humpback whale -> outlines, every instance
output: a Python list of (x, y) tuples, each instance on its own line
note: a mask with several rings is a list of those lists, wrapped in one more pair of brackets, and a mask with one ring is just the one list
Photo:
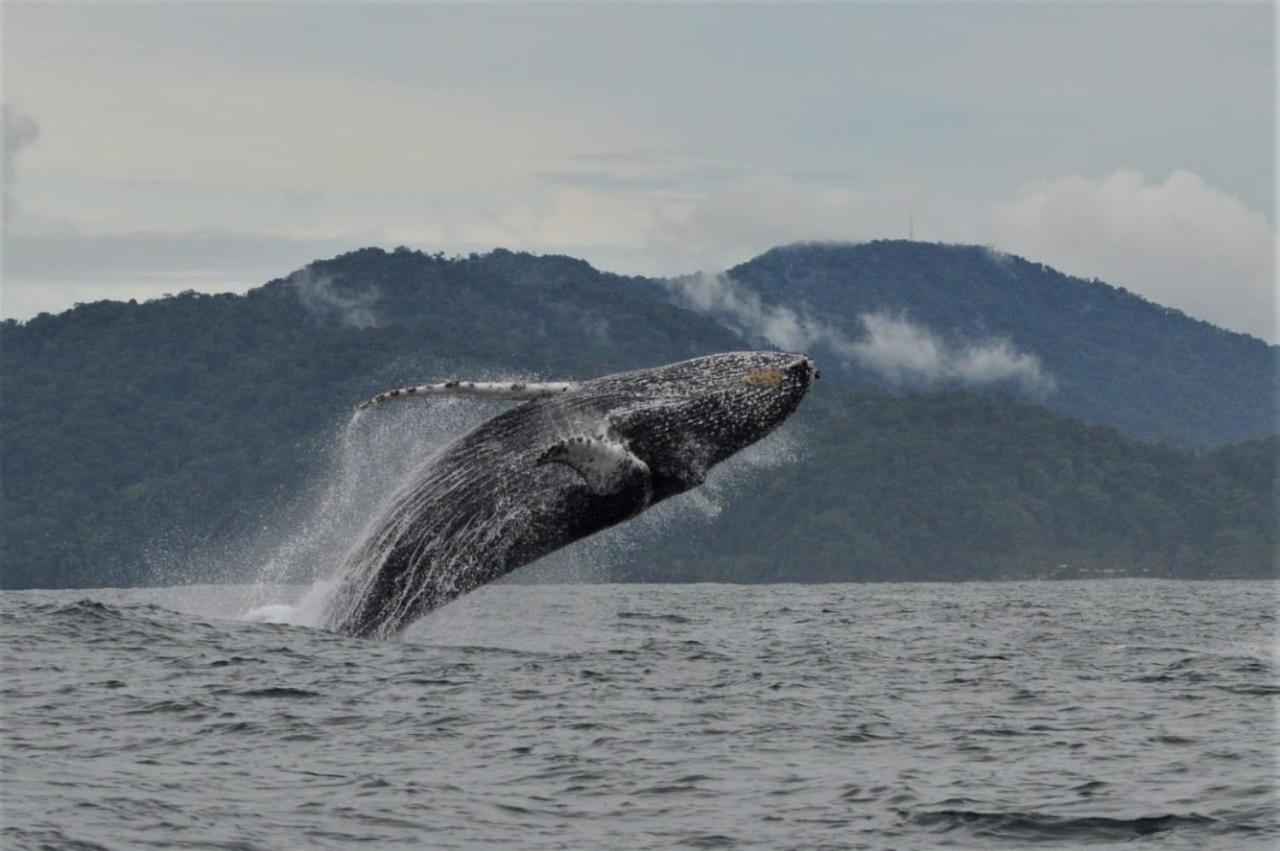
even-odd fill
[(323, 620), (327, 629), (357, 637), (392, 637), (427, 612), (566, 545), (640, 514), (647, 508), (702, 483), (710, 468), (770, 433), (794, 411), (818, 374), (814, 361), (803, 355), (768, 351), (744, 351), (705, 356), (670, 365), (575, 382), (531, 383), (449, 381), (385, 391), (359, 406), (365, 410), (394, 402), (454, 396), (507, 400), (521, 403), (472, 429), (426, 460), (387, 504), (365, 539), (349, 553)]

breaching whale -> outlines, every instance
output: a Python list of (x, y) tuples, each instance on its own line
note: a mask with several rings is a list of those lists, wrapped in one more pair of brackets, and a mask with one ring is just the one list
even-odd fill
[(818, 373), (814, 362), (804, 355), (764, 351), (746, 351), (707, 356), (665, 366), (570, 383), (491, 383), (452, 381), (386, 391), (360, 406), (364, 409), (389, 402), (443, 396), (466, 396), (522, 402), (458, 438), (424, 463), (388, 504), (364, 541), (350, 552), (323, 620), (328, 629), (355, 636), (390, 637), (425, 613), (568, 544), (633, 517), (661, 501), (699, 485), (713, 466), (769, 434), (794, 411)]

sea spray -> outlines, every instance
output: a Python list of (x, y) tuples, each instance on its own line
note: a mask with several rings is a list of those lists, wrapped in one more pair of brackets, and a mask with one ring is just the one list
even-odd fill
[[(496, 411), (495, 405), (443, 398), (418, 407), (409, 407), (372, 416), (358, 411), (332, 435), (320, 454), (322, 469), (312, 493), (303, 499), (303, 510), (281, 512), (292, 521), (288, 528), (279, 528), (241, 556), (260, 564), (246, 619), (317, 626), (329, 595), (337, 583), (334, 575), (352, 549), (365, 539), (385, 504), (436, 452), (459, 434)], [(294, 604), (280, 602), (282, 587), (300, 586), (306, 590)]]

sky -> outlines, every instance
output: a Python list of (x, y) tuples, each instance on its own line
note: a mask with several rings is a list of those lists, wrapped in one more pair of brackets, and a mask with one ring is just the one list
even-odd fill
[(150, 298), (183, 290), (242, 291), (322, 258), (369, 244), (460, 254), (497, 247), (578, 256), (609, 272), (656, 275), (722, 271), (776, 245), (798, 241), (894, 238), (985, 244), (1088, 278), (1096, 277), (1228, 328), (1276, 341), (1275, 13), (1270, 4), (567, 4), (251, 3), (5, 3), (2, 8), (4, 134), (3, 317), (21, 319), (100, 299)]

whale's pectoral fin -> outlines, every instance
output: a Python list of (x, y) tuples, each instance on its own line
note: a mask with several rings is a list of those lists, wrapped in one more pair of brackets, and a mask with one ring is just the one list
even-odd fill
[(576, 436), (559, 442), (548, 448), (536, 461), (539, 466), (551, 463), (562, 464), (571, 468), (581, 476), (590, 490), (597, 495), (616, 493), (624, 488), (638, 484), (647, 489), (650, 485), (650, 471), (648, 465), (633, 453), (621, 442), (607, 437), (597, 436), (592, 437)]
[(358, 405), (356, 409), (361, 410), (386, 402), (429, 397), (460, 397), (507, 401), (527, 401), (560, 395), (576, 388), (577, 384), (573, 382), (476, 382), (451, 380), (443, 382), (388, 390)]

